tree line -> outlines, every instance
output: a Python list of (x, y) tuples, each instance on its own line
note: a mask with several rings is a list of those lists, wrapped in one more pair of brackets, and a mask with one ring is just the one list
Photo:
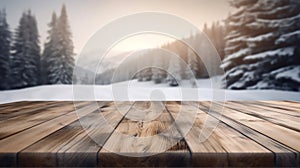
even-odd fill
[[(172, 52), (180, 58), (168, 57), (166, 53), (163, 54), (155, 49), (151, 49), (141, 54), (141, 60), (148, 60), (145, 62), (152, 62), (152, 65), (159, 67), (163, 67), (163, 69), (167, 69), (167, 71), (157, 68), (146, 68), (140, 72), (136, 74), (135, 78), (139, 81), (154, 81), (154, 83), (169, 83), (170, 86), (176, 86), (180, 85), (181, 80), (187, 79), (202, 78), (208, 78), (210, 74), (213, 76), (221, 74), (220, 68), (217, 61), (212, 59), (206, 59), (209, 61), (207, 65), (204, 65), (202, 58), (207, 57), (211, 57), (214, 55), (222, 60), (225, 55), (224, 51), (225, 43), (225, 38), (227, 31), (226, 24), (220, 24), (220, 22), (214, 22), (209, 26), (205, 24), (201, 33), (192, 34), (186, 38), (162, 45), (160, 48), (168, 51)], [(198, 57), (200, 56), (195, 52), (198, 51), (198, 53), (202, 53), (202, 57)], [(193, 81), (191, 85), (195, 85)], [(215, 47), (210, 47), (213, 45)], [(186, 44), (189, 43), (189, 46)]]
[[(213, 23), (209, 28), (205, 23), (203, 31), (207, 36), (215, 47), (222, 60), (221, 68), (225, 71), (223, 78), (224, 88), (231, 89), (276, 89), (283, 90), (300, 91), (300, 1), (294, 0), (274, 0), (270, 1), (262, 0), (231, 0), (230, 5), (237, 9), (234, 13), (229, 15), (222, 26), (218, 23)], [(212, 61), (210, 67), (205, 67), (200, 59), (187, 46), (180, 44), (179, 40), (161, 47), (176, 52), (188, 65), (196, 77), (201, 78), (208, 76), (207, 71), (214, 72), (218, 69), (217, 65)], [(189, 75), (183, 73), (184, 71), (175, 60), (169, 61), (170, 72), (176, 72), (176, 79), (168, 77), (168, 74), (149, 68), (140, 73), (137, 78), (141, 81), (148, 81), (152, 80), (156, 83), (163, 81), (169, 81), (170, 86), (177, 86), (180, 79), (189, 78)], [(205, 52), (209, 46), (202, 43), (192, 47), (200, 50), (200, 52)], [(188, 39), (201, 38), (201, 35), (197, 34)], [(207, 56), (214, 53), (206, 53)]]
[(37, 20), (30, 10), (22, 13), (18, 26), (12, 33), (6, 19), (6, 13), (5, 9), (0, 11), (0, 76), (1, 80), (0, 87), (1, 90), (8, 89), (16, 89), (40, 85), (43, 84), (72, 84), (72, 76), (74, 64), (74, 60), (73, 43), (71, 37), (71, 32), (69, 24), (65, 5), (63, 5), (60, 16), (58, 18), (54, 12), (49, 26), (47, 41), (44, 45), (44, 49), (41, 53), (41, 48), (39, 38), (39, 34), (37, 26)]

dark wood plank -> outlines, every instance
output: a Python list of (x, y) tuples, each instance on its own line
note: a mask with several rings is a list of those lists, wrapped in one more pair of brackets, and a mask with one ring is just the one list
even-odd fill
[[(137, 167), (147, 166), (145, 167), (154, 166), (186, 166), (191, 164), (190, 155), (185, 142), (175, 138), (180, 135), (180, 134), (176, 127), (172, 126), (173, 121), (171, 116), (160, 102), (136, 102), (131, 110), (127, 113), (125, 117), (107, 141), (99, 153), (99, 166), (110, 167), (132, 167), (139, 166)], [(168, 129), (170, 129), (170, 131), (174, 137), (172, 138), (167, 138), (159, 134)], [(155, 110), (161, 109), (161, 106), (163, 111), (161, 112)], [(144, 111), (143, 115), (140, 114), (141, 110)], [(152, 156), (153, 154), (157, 155)]]
[[(26, 105), (27, 104), (31, 102), (25, 101), (20, 101), (18, 102), (12, 102), (8, 103), (0, 104), (0, 113), (5, 109), (9, 109), (13, 107)], [(33, 101), (32, 103), (34, 103)]]
[(0, 112), (1, 116), (5, 114), (9, 115), (10, 114), (17, 114), (21, 112), (23, 113), (27, 111), (32, 111), (34, 109), (49, 105), (53, 104), (57, 104), (57, 102), (43, 102), (37, 101), (29, 102), (25, 101), (27, 102), (22, 102), (18, 103), (15, 105), (9, 105), (0, 110)]
[(42, 110), (53, 107), (57, 106), (64, 105), (67, 103), (65, 102), (60, 102), (56, 103), (52, 102), (46, 102), (42, 103), (36, 103), (39, 105), (32, 105), (29, 107), (23, 109), (11, 111), (10, 112), (4, 111), (3, 112), (0, 117), (0, 124), (3, 121), (10, 120), (14, 118), (20, 118), (25, 115), (31, 114), (38, 113)]

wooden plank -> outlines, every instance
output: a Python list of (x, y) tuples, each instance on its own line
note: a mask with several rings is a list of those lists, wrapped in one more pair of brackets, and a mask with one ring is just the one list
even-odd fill
[(52, 104), (57, 104), (57, 102), (41, 102), (35, 101), (33, 102), (21, 102), (14, 105), (13, 104), (8, 106), (7, 107), (0, 110), (0, 112), (1, 116), (5, 114), (15, 114), (15, 113), (17, 114), (21, 112), (28, 111), (30, 112), (33, 109), (39, 108), (39, 107)]
[(29, 103), (28, 101), (21, 101), (17, 102), (14, 102), (2, 104), (0, 104), (0, 113), (5, 109), (9, 109), (13, 107), (20, 106), (22, 106)]
[[(184, 120), (190, 120), (194, 117), (193, 113), (195, 112), (197, 114), (194, 126), (190, 131), (185, 137), (185, 139), (189, 147), (192, 152), (193, 160), (193, 166), (262, 166), (273, 166), (273, 161), (274, 161), (272, 152), (260, 145), (250, 139), (246, 138), (243, 134), (231, 128), (223, 122), (218, 122), (218, 120), (188, 103), (178, 104), (174, 104), (168, 103), (167, 106), (168, 109), (174, 117), (174, 118), (178, 117), (179, 109), (184, 115), (179, 117), (183, 117), (186, 116), (182, 122), (176, 122), (176, 123), (180, 129), (186, 129), (184, 128), (186, 121)], [(200, 141), (200, 133), (204, 133), (202, 132), (205, 131), (205, 127), (211, 127), (213, 131), (204, 141)], [(188, 115), (193, 116), (189, 118)], [(238, 157), (242, 155), (242, 158)]]
[(283, 109), (289, 112), (290, 111), (299, 113), (300, 111), (300, 103), (298, 102), (292, 102), (276, 101), (256, 101), (253, 103), (259, 104), (263, 106), (267, 106), (276, 108)]
[(294, 111), (299, 113), (300, 111), (300, 102), (296, 102), (284, 101), (256, 101), (259, 103), (263, 105), (263, 104), (267, 106), (279, 108), (284, 109), (288, 111)]
[(286, 114), (282, 112), (277, 112), (276, 109), (272, 108), (270, 109), (260, 108), (260, 106), (253, 105), (252, 103), (242, 103), (232, 102), (228, 102), (226, 107), (230, 108), (231, 109), (237, 110), (243, 113), (260, 118), (278, 125), (294, 130), (300, 132), (300, 112), (298, 117), (291, 115)]
[(68, 166), (75, 167), (81, 166), (88, 167), (94, 167), (98, 165), (98, 153), (101, 148), (100, 146), (104, 144), (115, 128), (120, 122), (124, 118), (123, 113), (120, 113), (117, 109), (121, 107), (123, 111), (121, 112), (127, 113), (134, 103), (132, 102), (115, 102), (101, 108), (101, 114), (106, 121), (99, 117), (99, 113), (94, 113), (86, 117), (81, 120), (81, 124), (83, 124), (85, 128), (85, 132), (86, 132), (84, 136), (80, 138), (80, 141), (74, 141), (74, 143), (70, 143), (59, 150), (57, 154), (57, 158), (58, 164), (57, 166), (62, 167)]
[(247, 102), (240, 102), (240, 104), (243, 104), (255, 107), (262, 109), (279, 113), (283, 115), (289, 115), (295, 117), (300, 117), (300, 110), (298, 109), (291, 108), (287, 107), (282, 107), (281, 105), (277, 105), (273, 102), (274, 103), (267, 103), (256, 101), (251, 101)]
[[(137, 167), (148, 166), (185, 166), (190, 165), (190, 154), (184, 141), (180, 141), (176, 137), (181, 133), (172, 125), (173, 121), (171, 115), (166, 110), (163, 105), (163, 112), (153, 111), (154, 114), (150, 114), (153, 109), (161, 109), (161, 103), (159, 102), (148, 102), (136, 102), (132, 109), (127, 113), (125, 117), (104, 145), (104, 146), (100, 151), (98, 156), (99, 162), (98, 166), (121, 167), (128, 166), (132, 167), (139, 166)], [(168, 138), (158, 133), (161, 133), (168, 129), (174, 137)], [(143, 116), (137, 113), (142, 111), (146, 111)], [(158, 114), (161, 114), (156, 118), (152, 118)], [(139, 119), (139, 121), (135, 120), (131, 120), (134, 119)]]
[[(281, 143), (271, 137), (267, 134), (261, 133), (260, 130), (255, 129), (255, 126), (248, 125), (247, 123), (250, 122), (254, 122), (257, 120), (261, 121), (261, 119), (254, 118), (250, 116), (251, 117), (244, 116), (244, 118), (239, 118), (241, 117), (237, 114), (241, 113), (234, 110), (225, 107), (222, 114), (223, 116), (219, 119), (233, 128), (237, 130), (247, 137), (255, 141), (263, 146), (268, 149), (274, 152), (275, 156), (275, 166), (297, 166), (298, 163), (299, 165), (299, 152), (291, 148), (287, 145)], [(219, 114), (222, 110), (223, 107), (219, 104), (214, 104), (214, 110), (210, 111), (210, 115), (215, 116), (219, 116)], [(206, 112), (208, 112), (211, 105), (211, 103), (209, 102), (200, 102), (200, 109)], [(260, 123), (255, 123), (257, 124), (264, 125), (259, 122)], [(273, 131), (277, 131), (275, 128)], [(267, 125), (264, 126), (268, 127)]]
[[(29, 113), (28, 113), (2, 121), (0, 121), (0, 140), (30, 128), (45, 122), (63, 115), (68, 113), (74, 111), (75, 109), (72, 102), (60, 102), (62, 103), (58, 103), (58, 105), (49, 107), (47, 108), (38, 108), (37, 110), (33, 110)], [(85, 105), (89, 104), (89, 102), (81, 102), (80, 105)]]
[(252, 128), (286, 145), (298, 151), (300, 150), (299, 141), (300, 137), (300, 133), (296, 131), (280, 126), (275, 124), (256, 117), (236, 111), (237, 110), (227, 109), (229, 110), (225, 110), (224, 115), (232, 118), (239, 122)]
[[(96, 110), (97, 110), (98, 106), (94, 104), (92, 104), (77, 110), (56, 118), (43, 123), (36, 126), (23, 131), (17, 134), (15, 134), (4, 139), (0, 140), (0, 163), (4, 165), (12, 165), (12, 166), (16, 165), (16, 153), (35, 143), (41, 139), (47, 136), (69, 124), (77, 120), (78, 118), (78, 113), (80, 117), (88, 114)], [(9, 158), (9, 160), (5, 159)]]
[(44, 138), (18, 153), (18, 166), (21, 167), (55, 167), (57, 166), (57, 162), (56, 153), (59, 149), (75, 140), (79, 137), (82, 138), (82, 135), (85, 134), (85, 133), (81, 126), (79, 121), (75, 121), (74, 123), (70, 124)]
[(20, 118), (24, 115), (33, 114), (42, 110), (53, 107), (58, 106), (65, 104), (67, 103), (65, 102), (61, 102), (57, 103), (51, 102), (43, 102), (45, 103), (41, 103), (33, 104), (29, 107), (23, 109), (10, 111), (8, 113), (8, 110), (2, 111), (3, 112), (0, 117), (0, 124), (3, 121), (10, 120), (14, 118)]
[[(87, 160), (97, 159), (97, 152), (100, 148), (97, 144), (90, 139), (86, 131), (82, 128), (82, 124), (86, 124), (86, 120), (91, 124), (97, 124), (98, 122), (97, 117), (100, 113), (113, 114), (115, 110), (113, 105), (111, 106), (106, 106), (111, 102), (102, 102), (98, 105), (100, 109), (93, 112), (85, 116), (69, 125), (68, 125), (44, 138), (23, 150), (18, 154), (18, 166), (35, 167), (39, 167), (74, 166), (81, 166), (77, 163), (83, 163), (82, 167), (83, 166), (91, 166)], [(90, 156), (91, 149), (95, 149), (94, 157)], [(74, 150), (74, 147), (78, 146), (83, 147), (84, 144), (84, 148)], [(65, 154), (65, 151), (71, 151), (67, 154)], [(93, 166), (97, 165), (97, 162), (94, 162)], [(81, 156), (81, 158), (75, 157), (76, 156)], [(63, 158), (64, 156), (69, 159)]]

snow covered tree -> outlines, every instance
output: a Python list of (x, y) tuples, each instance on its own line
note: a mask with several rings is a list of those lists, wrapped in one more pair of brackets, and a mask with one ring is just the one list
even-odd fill
[(69, 24), (65, 5), (63, 5), (60, 17), (57, 19), (55, 14), (53, 14), (51, 23), (49, 25), (50, 28), (48, 41), (45, 45), (45, 50), (43, 55), (43, 59), (46, 67), (47, 83), (52, 84), (71, 84), (72, 80), (74, 64), (74, 60), (73, 43), (71, 37), (71, 33)]
[(158, 49), (159, 50), (153, 50), (151, 54), (153, 55), (153, 59), (154, 59), (153, 63), (154, 67), (152, 69), (152, 79), (154, 82), (155, 83), (162, 83), (166, 77), (166, 74), (163, 69), (164, 67), (163, 53)]
[(40, 77), (40, 55), (39, 38), (36, 19), (31, 13), (30, 9), (29, 11), (23, 14), (20, 20), (19, 25), (16, 31), (14, 42), (12, 47), (12, 51), (10, 69), (11, 69), (10, 74), (10, 84), (11, 88), (20, 88), (34, 86), (38, 85), (40, 82), (39, 75)]
[(182, 78), (181, 73), (182, 75), (182, 69), (180, 61), (180, 58), (176, 57), (173, 57), (169, 62), (168, 70), (167, 73), (168, 71), (167, 81), (168, 81), (170, 86), (178, 86), (180, 83)]
[(189, 80), (190, 80), (193, 87), (196, 86), (195, 80), (194, 80), (197, 76), (197, 74), (199, 70), (199, 64), (197, 56), (192, 49), (188, 48), (188, 55), (187, 53), (188, 61), (188, 65), (186, 71), (186, 75)]
[(47, 41), (44, 45), (44, 49), (41, 60), (42, 67), (41, 71), (42, 77), (42, 83), (45, 84), (50, 84), (48, 76), (51, 74), (50, 69), (51, 65), (53, 61), (52, 60), (54, 54), (58, 54), (56, 53), (55, 52), (55, 47), (57, 47), (53, 44), (57, 43), (58, 39), (56, 32), (57, 17), (55, 12), (53, 12), (51, 21), (48, 25), (50, 29), (48, 31), (49, 36), (47, 37)]
[[(193, 76), (196, 77), (199, 70), (199, 65), (197, 57), (198, 57), (194, 52), (194, 51), (189, 48), (188, 51), (188, 66), (190, 70), (188, 71), (190, 71), (194, 74), (191, 74), (188, 75), (190, 79)], [(191, 76), (189, 75), (193, 75)]]
[(295, 90), (300, 90), (300, 30), (300, 2), (296, 0), (240, 0), (231, 2), (231, 6), (238, 8), (237, 12), (228, 17), (228, 22), (230, 31), (226, 38), (227, 41), (225, 51), (226, 57), (221, 66), (226, 72), (224, 78), (226, 81), (226, 87), (230, 89), (272, 89)]
[(212, 42), (214, 45), (218, 53), (221, 58), (222, 61), (225, 55), (224, 50), (225, 44), (226, 28), (226, 23), (225, 25), (221, 25), (218, 21), (213, 23), (211, 28), (212, 36)]
[(9, 29), (9, 26), (6, 20), (6, 11), (3, 9), (4, 10), (0, 11), (0, 80), (1, 78), (0, 86), (0, 90), (8, 89), (9, 87), (8, 83), (9, 75), (10, 49), (11, 37), (11, 33)]

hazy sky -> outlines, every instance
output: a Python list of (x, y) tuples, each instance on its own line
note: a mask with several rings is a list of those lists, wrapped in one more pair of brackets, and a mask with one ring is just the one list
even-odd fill
[(79, 53), (84, 45), (93, 34), (103, 26), (113, 20), (123, 16), (140, 12), (151, 11), (157, 11), (176, 15), (189, 21), (200, 28), (202, 27), (204, 22), (210, 23), (216, 20), (222, 20), (226, 18), (231, 8), (229, 6), (227, 0), (0, 0), (0, 8), (6, 8), (7, 12), (7, 18), (10, 25), (10, 28), (14, 30), (17, 26), (20, 18), (23, 11), (30, 9), (37, 19), (41, 38), (41, 44), (44, 44), (47, 35), (46, 33), (48, 29), (47, 24), (50, 21), (53, 10), (59, 14), (62, 4), (66, 4), (71, 28), (73, 35), (73, 39), (76, 53)]

